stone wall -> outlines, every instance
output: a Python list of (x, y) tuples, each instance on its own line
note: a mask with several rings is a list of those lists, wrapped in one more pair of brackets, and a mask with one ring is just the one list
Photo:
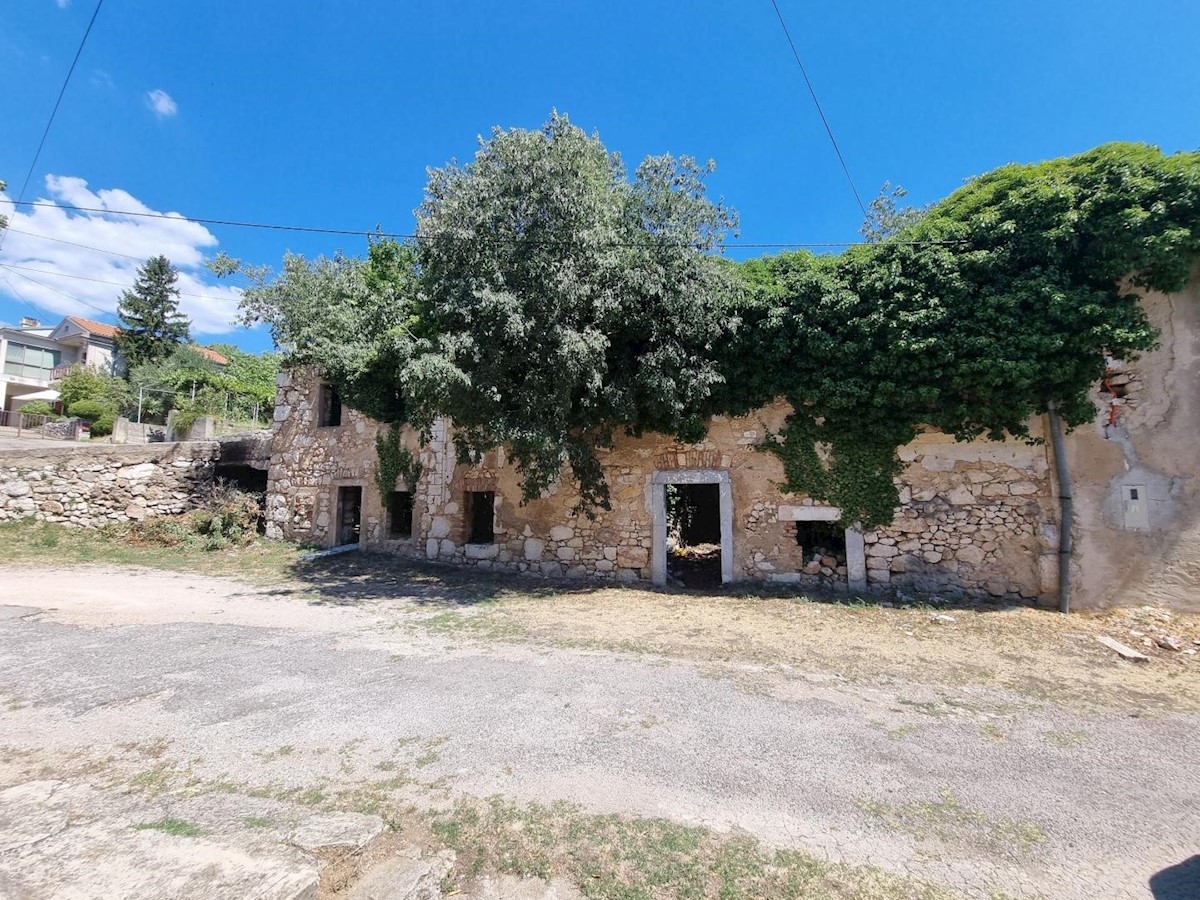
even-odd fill
[[(424, 469), (418, 486), (397, 485), (397, 490), (415, 489), (412, 537), (389, 539), (386, 502), (375, 483), (378, 424), (346, 408), (340, 427), (316, 426), (320, 378), (314, 370), (299, 368), (281, 373), (267, 499), (268, 535), (328, 546), (336, 542), (338, 488), (361, 487), (363, 498), (361, 537), (363, 546), (409, 556), (545, 576), (585, 577), (622, 583), (654, 579), (656, 507), (653, 480), (672, 480), (672, 473), (703, 473), (728, 480), (732, 503), (732, 579), (852, 589), (893, 589), (1012, 598), (1052, 597), (1054, 555), (1057, 545), (1046, 448), (1018, 442), (957, 443), (948, 435), (926, 434), (902, 451), (909, 464), (899, 483), (903, 504), (891, 526), (866, 533), (847, 531), (845, 558), (816, 558), (796, 539), (799, 521), (837, 519), (840, 512), (778, 489), (784, 477), (780, 461), (757, 446), (783, 424), (789, 408), (781, 402), (740, 418), (714, 417), (704, 442), (685, 446), (659, 435), (615, 436), (613, 446), (600, 454), (611, 489), (612, 510), (597, 510), (594, 519), (572, 513), (579, 496), (566, 476), (541, 496), (522, 505), (519, 477), (500, 448), (473, 465), (457, 464), (448, 423), (438, 422), (424, 447), (410, 428), (402, 432), (402, 444), (418, 454)], [(478, 491), (494, 491), (493, 542), (468, 543), (465, 496)]]
[(184, 512), (195, 504), (196, 493), (211, 483), (220, 450), (216, 442), (130, 446), (68, 444), (61, 447), (32, 447), (0, 452), (0, 521), (28, 518), (94, 528), (111, 523)]

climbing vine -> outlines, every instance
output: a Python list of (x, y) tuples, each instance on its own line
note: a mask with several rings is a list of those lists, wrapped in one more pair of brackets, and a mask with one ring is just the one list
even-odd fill
[[(709, 416), (743, 414), (782, 397), (794, 410), (783, 429), (762, 447), (782, 459), (787, 488), (839, 506), (846, 521), (874, 525), (890, 521), (898, 501), (899, 449), (927, 427), (964, 439), (1029, 437), (1029, 423), (1054, 404), (1069, 427), (1095, 416), (1088, 393), (1104, 374), (1106, 357), (1126, 358), (1154, 346), (1157, 336), (1142, 309), (1140, 293), (1182, 289), (1200, 256), (1200, 152), (1166, 155), (1148, 144), (1107, 144), (1077, 156), (995, 169), (923, 210), (897, 210), (890, 194), (864, 231), (873, 242), (832, 256), (800, 252), (735, 263), (719, 259), (722, 236), (737, 225), (734, 212), (705, 194), (707, 167), (687, 158), (651, 157), (631, 177), (599, 141), (556, 114), (541, 131), (495, 131), (471, 163), (433, 170), (411, 245), (374, 241), (365, 260), (288, 260), (278, 280), (259, 277), (242, 301), (247, 322), (265, 321), (302, 361), (321, 365), (350, 405), (385, 421), (408, 421), (426, 433), (438, 415), (454, 420), (457, 441), (474, 455), (504, 444), (528, 500), (569, 469), (586, 509), (609, 504), (599, 451), (617, 431), (666, 433), (686, 442), (700, 440)], [(415, 464), (390, 430), (379, 445), (381, 487)]]
[(401, 446), (401, 427), (393, 422), (387, 429), (376, 435), (375, 443), (378, 460), (377, 475), (377, 484), (381, 497), (387, 498), (394, 489), (398, 479), (402, 476), (409, 491), (414, 491), (422, 473), (422, 467), (418, 458), (408, 449)]

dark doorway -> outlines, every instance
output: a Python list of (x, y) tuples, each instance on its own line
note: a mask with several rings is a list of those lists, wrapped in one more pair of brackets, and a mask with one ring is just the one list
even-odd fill
[(336, 545), (342, 545), (358, 543), (360, 538), (360, 532), (362, 497), (362, 486), (346, 486), (338, 488), (337, 517), (337, 526)]
[(689, 588), (715, 588), (722, 584), (720, 488), (716, 483), (699, 484), (668, 484), (665, 491), (667, 514), (667, 575)]
[(474, 544), (489, 544), (494, 542), (494, 503), (495, 495), (493, 491), (471, 491), (466, 493), (465, 512), (465, 518), (467, 529), (467, 542)]
[(390, 494), (389, 507), (389, 537), (396, 539), (408, 538), (412, 536), (413, 513), (413, 497), (411, 492), (405, 491), (395, 491)]

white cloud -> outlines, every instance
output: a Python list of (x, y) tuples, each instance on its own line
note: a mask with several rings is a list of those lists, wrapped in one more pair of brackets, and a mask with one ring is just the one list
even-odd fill
[(150, 107), (159, 118), (166, 118), (174, 116), (178, 111), (178, 106), (174, 99), (166, 92), (160, 89), (156, 89), (147, 92), (147, 101)]
[(66, 9), (70, 4), (70, 0), (56, 0), (56, 5), (61, 9)]
[[(0, 268), (0, 292), (61, 315), (78, 315), (94, 319), (102, 317), (95, 307), (114, 314), (123, 288), (133, 285), (138, 267), (151, 256), (165, 254), (179, 270), (180, 307), (191, 318), (195, 334), (223, 334), (233, 331), (241, 290), (205, 279), (212, 278), (203, 264), (216, 248), (219, 240), (202, 225), (188, 221), (177, 213), (167, 213), (168, 218), (145, 218), (106, 211), (157, 212), (122, 189), (92, 191), (81, 178), (48, 175), (45, 182), (50, 202), (106, 210), (100, 213), (75, 213), (56, 205), (15, 208), (8, 196), (0, 191), (0, 213), (9, 217), (9, 231), (0, 250), (0, 265), (22, 268)], [(114, 252), (106, 253), (73, 245), (77, 244)]]

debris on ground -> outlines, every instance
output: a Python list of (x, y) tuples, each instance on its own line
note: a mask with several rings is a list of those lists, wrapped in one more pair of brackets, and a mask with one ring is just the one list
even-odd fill
[(1138, 662), (1148, 662), (1151, 658), (1106, 635), (1101, 635), (1096, 638), (1097, 641), (1115, 652), (1123, 658), (1127, 660)]
[(952, 616), (940, 613), (931, 615), (930, 621), (937, 624), (954, 624), (957, 620)]
[(1157, 645), (1163, 649), (1177, 652), (1183, 650), (1183, 645), (1181, 641), (1173, 636), (1164, 634), (1158, 636), (1156, 640)]

